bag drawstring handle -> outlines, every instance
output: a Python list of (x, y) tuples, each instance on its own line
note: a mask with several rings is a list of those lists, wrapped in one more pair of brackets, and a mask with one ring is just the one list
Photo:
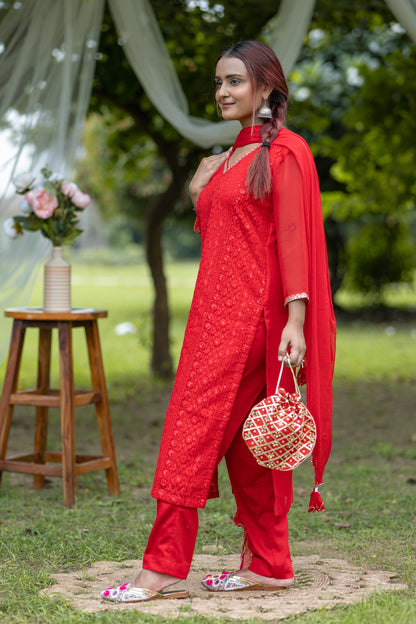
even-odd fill
[(290, 368), (293, 378), (295, 387), (295, 392), (300, 395), (301, 395), (295, 373), (291, 364), (290, 357), (289, 353), (287, 352), (284, 358), (283, 358), (277, 383), (276, 387), (276, 391), (275, 394), (277, 394), (279, 389), (285, 363), (285, 360), (287, 360), (289, 368)]
[[(309, 513), (320, 512), (325, 510), (325, 506), (323, 501), (319, 492), (318, 486), (323, 484), (322, 483), (316, 482), (313, 490), (310, 496), (308, 511)], [(290, 361), (290, 356), (287, 351), (284, 358), (283, 358), (278, 379), (276, 389), (276, 395), (279, 389), (284, 366), (286, 359), (290, 370), (291, 370), (295, 386), (295, 391), (300, 395), (299, 387), (296, 376)]]

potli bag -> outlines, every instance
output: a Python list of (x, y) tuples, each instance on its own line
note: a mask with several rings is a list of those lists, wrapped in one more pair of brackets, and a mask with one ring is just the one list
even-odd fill
[[(243, 437), (249, 449), (259, 464), (268, 468), (286, 471), (293, 470), (311, 455), (316, 441), (316, 427), (313, 417), (302, 402), (296, 377), (287, 354), (282, 362), (275, 395), (269, 396), (254, 406), (244, 424), (243, 431)], [(295, 384), (295, 393), (291, 394), (284, 389), (279, 387), (285, 362), (289, 364)]]

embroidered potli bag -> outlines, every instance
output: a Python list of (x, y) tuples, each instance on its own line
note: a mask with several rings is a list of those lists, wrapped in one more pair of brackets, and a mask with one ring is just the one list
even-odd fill
[[(312, 415), (302, 402), (298, 384), (294, 371), (291, 365), (288, 353), (282, 362), (275, 394), (264, 399), (253, 407), (243, 426), (243, 437), (248, 447), (260, 465), (273, 469), (289, 471), (297, 467), (311, 455), (316, 441), (316, 426)], [(294, 381), (296, 391), (292, 394), (279, 387), (285, 362), (288, 362)]]

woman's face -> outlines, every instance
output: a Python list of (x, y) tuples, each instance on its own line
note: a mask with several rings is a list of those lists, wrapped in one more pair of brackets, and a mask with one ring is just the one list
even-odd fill
[[(238, 120), (243, 127), (251, 126), (252, 122), (254, 93), (252, 87), (245, 65), (240, 59), (229, 56), (224, 56), (218, 62), (216, 68), (215, 82), (216, 88), (215, 98), (218, 105), (222, 112), (222, 116), (224, 120)], [(261, 104), (263, 99), (267, 99), (271, 90), (263, 89), (257, 91), (255, 106), (256, 111)], [(262, 123), (260, 119), (255, 121)]]

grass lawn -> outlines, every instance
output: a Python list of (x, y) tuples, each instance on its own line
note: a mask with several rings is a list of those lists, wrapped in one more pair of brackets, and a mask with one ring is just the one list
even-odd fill
[[(109, 317), (99, 322), (122, 491), (120, 497), (109, 498), (103, 473), (79, 477), (76, 506), (70, 511), (63, 506), (61, 480), (51, 480), (42, 492), (31, 490), (31, 477), (4, 473), (0, 494), (0, 621), (6, 623), (51, 624), (139, 622), (166, 623), (173, 620), (134, 612), (84, 614), (73, 610), (63, 601), (38, 596), (39, 590), (51, 584), (51, 573), (83, 568), (87, 576), (89, 565), (95, 561), (134, 559), (141, 556), (154, 517), (155, 505), (149, 494), (164, 414), (172, 385), (151, 379), (148, 372), (151, 289), (146, 266), (106, 267), (73, 264), (73, 305), (108, 309)], [(298, 624), (416, 624), (416, 372), (416, 318), (409, 316), (407, 322), (369, 323), (357, 318), (339, 323), (337, 361), (334, 388), (334, 444), (322, 493), (327, 510), (319, 515), (305, 513), (313, 478), (309, 465), (298, 468), (295, 478), (295, 501), (290, 514), (291, 545), (293, 555), (319, 554), (346, 559), (358, 566), (394, 571), (409, 588), (406, 592), (381, 592), (355, 605), (316, 611), (284, 620)], [(204, 546), (216, 545), (223, 554), (240, 552), (241, 534), (231, 521), (234, 505), (224, 470), (220, 470), (222, 498), (210, 502), (201, 514), (197, 550), (200, 554)], [(171, 264), (168, 268), (172, 314), (172, 349), (176, 361), (179, 352), (196, 272), (195, 264)], [(16, 407), (8, 451), (26, 451), (32, 443), (33, 409)], [(77, 409), (77, 451), (98, 451), (94, 411), (90, 406)], [(21, 386), (34, 384), (37, 331), (28, 332), (23, 358)], [(87, 359), (83, 333), (74, 330), (75, 376), (79, 386), (89, 385)], [(59, 448), (59, 414), (51, 409), (49, 448)], [(119, 323), (133, 323), (136, 332), (119, 336), (115, 331)], [(42, 303), (40, 280), (30, 301), (34, 306)], [(204, 617), (192, 616), (177, 620), (191, 624), (211, 621)], [(403, 293), (391, 293), (391, 305), (397, 295), (404, 306)], [(407, 302), (416, 307), (414, 292), (408, 294)], [(0, 379), (4, 378), (4, 362), (0, 369)], [(343, 294), (343, 303), (348, 302), (348, 294)], [(58, 370), (52, 371), (56, 384)]]

